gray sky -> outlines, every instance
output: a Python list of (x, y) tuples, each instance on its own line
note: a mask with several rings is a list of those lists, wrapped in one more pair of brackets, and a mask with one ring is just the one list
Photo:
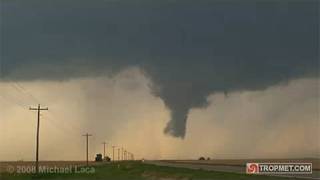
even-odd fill
[[(153, 128), (160, 132), (153, 138), (165, 138), (165, 152), (150, 152), (154, 158), (169, 157), (174, 151), (167, 151), (168, 142), (176, 145), (175, 150), (186, 157), (197, 156), (189, 152), (176, 149), (195, 144), (194, 137), (198, 137), (203, 132), (194, 130), (191, 137), (189, 130), (201, 125), (201, 121), (208, 119), (207, 125), (214, 128), (209, 131), (226, 132), (226, 141), (234, 148), (236, 142), (240, 142), (238, 155), (243, 154), (250, 145), (244, 142), (231, 140), (248, 130), (244, 128), (233, 128), (238, 122), (249, 121), (257, 126), (254, 134), (260, 134), (260, 128), (269, 123), (271, 134), (285, 136), (294, 132), (294, 128), (302, 121), (307, 124), (300, 132), (308, 132), (314, 123), (318, 125), (318, 87), (312, 84), (318, 84), (319, 54), (319, 1), (313, 1), (218, 1), (129, 1), (125, 0), (111, 1), (100, 0), (94, 1), (79, 1), (1, 0), (1, 92), (5, 115), (1, 115), (1, 123), (8, 123), (10, 116), (17, 109), (6, 104), (30, 105), (30, 98), (23, 97), (30, 93), (39, 98), (42, 103), (58, 108), (55, 113), (58, 125), (69, 119), (79, 127), (75, 134), (87, 128), (100, 134), (95, 138), (115, 138), (128, 144), (128, 139), (119, 138), (114, 128), (106, 133), (99, 124), (112, 125), (121, 127), (129, 125), (141, 127), (139, 132), (149, 131)], [(305, 155), (299, 143), (297, 151), (289, 155), (313, 156), (320, 151), (316, 142)], [(242, 113), (248, 114), (249, 117), (242, 119), (236, 107), (242, 104), (250, 107), (250, 98), (255, 102), (258, 109), (244, 108)], [(288, 127), (283, 134), (281, 129), (275, 130), (276, 123), (286, 123)], [(122, 80), (122, 74), (130, 73), (122, 87), (114, 83)], [(9, 125), (5, 132), (9, 135), (19, 130)], [(299, 88), (303, 83), (312, 92), (311, 96)], [(231, 122), (225, 115), (215, 120), (215, 114), (229, 114), (233, 117)], [(225, 107), (219, 111), (206, 112), (213, 106)], [(276, 88), (288, 91), (279, 99)], [(224, 94), (222, 102), (218, 105), (214, 97)], [(304, 136), (303, 140), (319, 134), (314, 133)], [(293, 114), (301, 119), (288, 121)], [(261, 150), (258, 145), (256, 155), (264, 155)], [(300, 111), (287, 106), (294, 103)], [(204, 110), (204, 114), (193, 115), (198, 110)], [(49, 87), (58, 88), (58, 92), (51, 92)], [(216, 134), (202, 134), (214, 138)], [(125, 132), (136, 133), (133, 129), (129, 129)], [(62, 107), (72, 107), (69, 112)], [(279, 107), (270, 104), (285, 104)], [(21, 117), (15, 112), (16, 120)], [(150, 121), (160, 124), (149, 125)], [(258, 144), (259, 139), (251, 139)], [(294, 101), (297, 93), (300, 98)], [(136, 91), (137, 96), (130, 96)], [(75, 105), (74, 100), (81, 101)], [(309, 103), (301, 104), (302, 100)], [(213, 149), (220, 145), (214, 144)], [(145, 141), (155, 141), (151, 138)], [(18, 90), (21, 83), (23, 88)]]

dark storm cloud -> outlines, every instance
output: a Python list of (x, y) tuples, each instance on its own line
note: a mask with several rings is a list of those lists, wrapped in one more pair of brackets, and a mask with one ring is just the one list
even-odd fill
[(319, 7), (318, 1), (265, 1), (261, 2), (247, 1), (136, 1), (69, 1), (1, 0), (1, 77), (5, 80), (62, 80), (72, 78), (103, 75), (109, 72), (113, 73), (130, 66), (140, 66), (150, 78), (154, 85), (153, 90), (154, 94), (160, 97), (171, 111), (171, 119), (166, 128), (165, 132), (178, 137), (184, 137), (187, 117), (190, 109), (196, 107), (204, 107), (207, 103), (206, 98), (210, 93), (261, 89), (296, 78), (317, 76), (318, 67)]

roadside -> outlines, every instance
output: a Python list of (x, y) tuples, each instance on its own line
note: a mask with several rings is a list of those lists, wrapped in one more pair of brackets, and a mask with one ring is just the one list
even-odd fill
[[(213, 164), (204, 164), (198, 163), (200, 164), (189, 162), (169, 161), (144, 161), (144, 163), (148, 164), (152, 164), (154, 165), (171, 167), (186, 168), (198, 170), (200, 170), (198, 169), (210, 171), (225, 172), (236, 173), (245, 174), (245, 165), (233, 165)], [(295, 178), (304, 179), (309, 179), (320, 180), (320, 171), (316, 170), (318, 171), (313, 171), (313, 174), (307, 175), (275, 175), (278, 177), (285, 177), (292, 178), (297, 179)]]

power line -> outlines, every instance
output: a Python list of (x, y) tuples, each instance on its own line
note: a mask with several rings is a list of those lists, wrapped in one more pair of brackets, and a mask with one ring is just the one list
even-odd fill
[(16, 82), (9, 82), (12, 88), (16, 90), (18, 92), (22, 94), (26, 95), (31, 99), (29, 100), (33, 99), (31, 100), (35, 102), (35, 103), (39, 103), (39, 101), (35, 99), (35, 97), (26, 91), (22, 86), (23, 85), (18, 85), (18, 83)]
[[(40, 102), (35, 96), (28, 92), (28, 90), (22, 85), (17, 82), (10, 82), (12, 87), (17, 91), (21, 93), (22, 94), (29, 96), (28, 100), (29, 99), (32, 100), (38, 103)], [(67, 130), (66, 131), (65, 126), (61, 126), (61, 123), (58, 129), (60, 129), (62, 128), (69, 134), (71, 130), (76, 136), (80, 131), (80, 129), (76, 128), (73, 125), (72, 128), (67, 128), (69, 129)], [(53, 116), (53, 118), (47, 117), (50, 119), (55, 121), (52, 122), (56, 121), (53, 119), (60, 119), (58, 118), (54, 118), (55, 116), (55, 114), (53, 114), (52, 110), (47, 112)], [(23, 103), (18, 105), (23, 107), (26, 106), (22, 104), (26, 104), (21, 101), (19, 101)], [(76, 129), (79, 131), (77, 132), (75, 132), (74, 129)], [(69, 127), (71, 125), (67, 126)]]
[[(69, 129), (73, 131), (74, 129), (78, 131), (77, 134), (83, 130), (78, 127), (74, 126), (70, 124), (69, 123), (67, 127), (71, 127)], [(54, 117), (59, 117), (61, 116), (57, 115), (59, 113), (55, 113), (51, 107), (51, 111), (50, 109), (49, 114), (53, 116)], [(60, 118), (55, 118), (58, 119), (62, 119)]]
[(24, 111), (25, 109), (25, 107), (26, 105), (21, 104), (18, 102), (14, 100), (10, 99), (7, 98), (7, 97), (0, 94), (0, 97), (4, 100), (6, 100), (6, 102), (10, 102), (10, 103), (19, 107), (23, 109)]
[(61, 126), (61, 124), (58, 124), (54, 118), (50, 116), (45, 116), (44, 119), (45, 117), (49, 120), (48, 122), (57, 129), (61, 132), (65, 134), (67, 138), (70, 134), (71, 132), (75, 137), (78, 136), (80, 131), (79, 132), (75, 132), (72, 128), (67, 129), (65, 126)]
[[(8, 93), (5, 97), (4, 93), (1, 93), (1, 97), (8, 102), (9, 102), (16, 105), (22, 107), (25, 111), (25, 107), (28, 106), (29, 103), (26, 103), (24, 100), (25, 100), (25, 96), (21, 94), (25, 94), (21, 91), (22, 90), (18, 88), (19, 85), (16, 84), (16, 85), (12, 82), (8, 82), (8, 85), (12, 85), (10, 86), (16, 90), (14, 91), (9, 91), (12, 92), (18, 92), (19, 94), (19, 95), (15, 93), (11, 93), (10, 97), (9, 95), (8, 97)], [(37, 102), (37, 104), (39, 104), (38, 100), (33, 102)], [(20, 86), (20, 88), (22, 88), (21, 85)], [(29, 102), (29, 100), (27, 101)]]
[(31, 97), (31, 100), (32, 98), (35, 102), (40, 103), (40, 101), (33, 95), (29, 92), (28, 91), (26, 88), (19, 83), (17, 82), (13, 82), (16, 87), (21, 90), (20, 92), (24, 93), (30, 97)]
[[(8, 82), (12, 84), (10, 85), (20, 94), (11, 94), (13, 98), (9, 99), (9, 102), (14, 104), (25, 110), (25, 106), (24, 100), (29, 99), (31, 99), (36, 102), (40, 102), (37, 98), (27, 91), (27, 89), (17, 82)], [(56, 124), (56, 113), (51, 112), (53, 111), (48, 111), (48, 114), (52, 116), (47, 116), (51, 121), (48, 122), (53, 125), (62, 132), (69, 135), (70, 131), (78, 136), (78, 132), (75, 132), (75, 129), (78, 129), (80, 133), (80, 128), (77, 128), (73, 127), (69, 124), (69, 122), (67, 126), (60, 126), (63, 124)], [(38, 174), (39, 147), (39, 141), (40, 119), (40, 111), (44, 110), (48, 110), (48, 108), (41, 108), (39, 103), (38, 108), (30, 108), (30, 110), (37, 110), (38, 112), (37, 136), (36, 165), (36, 170)], [(123, 148), (121, 148), (121, 157), (120, 154), (120, 148), (118, 148), (118, 162), (121, 158), (121, 160), (134, 160), (134, 155)], [(87, 139), (87, 167), (88, 165), (88, 156), (89, 152), (88, 137), (93, 135), (87, 134), (86, 133)], [(113, 158), (112, 156), (113, 161), (115, 161), (114, 152), (114, 148), (117, 146), (112, 146), (113, 150)], [(104, 158), (106, 157), (105, 152), (106, 146), (105, 148), (106, 144), (104, 141)], [(0, 96), (5, 100), (9, 98), (7, 97), (2, 95), (1, 93)]]

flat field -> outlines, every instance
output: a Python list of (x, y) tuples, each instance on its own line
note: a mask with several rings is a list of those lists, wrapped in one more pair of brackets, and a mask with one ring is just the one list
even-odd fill
[(320, 170), (320, 159), (312, 158), (308, 158), (304, 159), (223, 159), (205, 160), (201, 160), (203, 161), (197, 160), (165, 160), (165, 162), (178, 163), (194, 164), (213, 165), (217, 165), (236, 166), (246, 166), (246, 163), (252, 162), (259, 163), (306, 163), (312, 163), (312, 169), (315, 170)]
[[(94, 169), (94, 173), (89, 168), (89, 172), (56, 173), (41, 173), (37, 175), (30, 173), (25, 173), (7, 172), (6, 168), (10, 167), (25, 166), (33, 167), (31, 162), (2, 162), (1, 165), (2, 172), (0, 174), (0, 180), (21, 180), (44, 179), (68, 179), (77, 180), (82, 179), (109, 180), (124, 180), (128, 179), (133, 180), (200, 180), (239, 180), (237, 179), (246, 180), (272, 180), (291, 179), (289, 178), (262, 176), (250, 175), (227, 172), (222, 172), (199, 170), (184, 168), (160, 166), (143, 163), (139, 161), (130, 161), (126, 162), (102, 163), (91, 163), (90, 167)], [(61, 161), (59, 162), (41, 162), (41, 166), (57, 167), (74, 166), (85, 167), (85, 162)]]

